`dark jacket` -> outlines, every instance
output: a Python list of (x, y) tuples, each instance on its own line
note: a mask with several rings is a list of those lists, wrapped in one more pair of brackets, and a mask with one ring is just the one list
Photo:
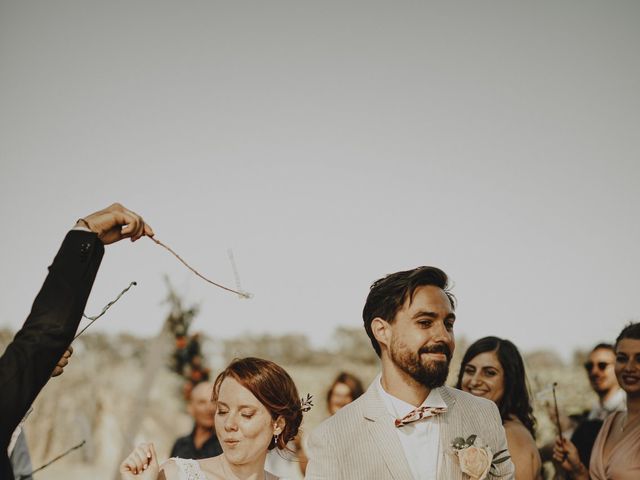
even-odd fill
[(35, 299), (30, 313), (23, 326), (0, 358), (0, 479), (14, 479), (7, 453), (7, 449), (12, 433), (20, 422), (40, 391), (50, 378), (56, 364), (72, 341), (80, 321), (104, 252), (104, 246), (94, 233), (79, 231), (70, 231), (65, 238), (52, 264), (42, 287)]
[(204, 443), (200, 449), (196, 448), (194, 443), (195, 427), (189, 435), (178, 438), (175, 442), (170, 455), (172, 457), (177, 457), (185, 459), (200, 459), (213, 457), (222, 454), (222, 449), (215, 433)]

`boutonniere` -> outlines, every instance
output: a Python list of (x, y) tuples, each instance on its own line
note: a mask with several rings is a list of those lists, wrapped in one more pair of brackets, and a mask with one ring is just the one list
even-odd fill
[(492, 470), (498, 470), (495, 466), (511, 458), (508, 454), (504, 456), (500, 457), (500, 455), (507, 453), (506, 449), (493, 454), (490, 448), (486, 444), (482, 447), (477, 435), (472, 435), (465, 439), (461, 437), (456, 437), (451, 444), (452, 449), (451, 453), (457, 457), (462, 472), (467, 475), (473, 480), (485, 480)]

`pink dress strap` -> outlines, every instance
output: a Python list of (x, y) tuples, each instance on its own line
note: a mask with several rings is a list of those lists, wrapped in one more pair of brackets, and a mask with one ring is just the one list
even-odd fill
[(623, 412), (614, 412), (607, 417), (595, 441), (592, 453), (589, 472), (592, 480), (635, 480), (640, 479), (640, 423), (627, 430), (617, 445), (609, 451), (608, 458), (604, 458), (604, 448), (616, 416), (625, 414)]

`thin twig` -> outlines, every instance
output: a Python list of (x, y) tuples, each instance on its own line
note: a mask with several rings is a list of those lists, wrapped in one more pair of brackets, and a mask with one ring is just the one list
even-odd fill
[(171, 253), (182, 263), (190, 270), (199, 277), (211, 284), (215, 286), (238, 295), (242, 298), (248, 299), (251, 298), (251, 294), (247, 292), (236, 290), (230, 288), (215, 282), (209, 279), (200, 273), (192, 267), (184, 260), (174, 251), (168, 246), (163, 243), (159, 240), (154, 237), (148, 237), (157, 244), (161, 246), (167, 250)]
[(17, 480), (21, 480), (22, 478), (26, 478), (33, 475), (35, 473), (42, 470), (50, 465), (55, 462), (61, 459), (73, 451), (82, 447), (86, 442), (84, 439), (83, 441), (64, 452), (40, 467), (34, 470), (29, 474), (25, 475), (21, 475)]
[[(556, 392), (557, 382), (554, 382), (552, 386), (553, 395), (555, 412), (556, 420), (556, 427), (558, 432), (558, 436), (562, 439), (562, 431), (559, 414), (558, 404), (556, 396)], [(567, 451), (563, 451), (563, 462), (567, 459), (568, 453)]]
[(556, 422), (556, 427), (558, 432), (558, 436), (562, 436), (562, 429), (561, 427), (559, 413), (558, 404), (556, 396), (556, 390), (557, 382), (553, 382), (552, 388), (554, 403)]
[(90, 320), (92, 321), (82, 329), (74, 338), (74, 340), (76, 339), (88, 328), (98, 319), (105, 314), (107, 310), (117, 302), (131, 287), (137, 285), (138, 282), (132, 281), (125, 289), (121, 291), (119, 295), (113, 300), (107, 304), (105, 306), (102, 310), (100, 314), (90, 317), (83, 313), (83, 317)]
[(239, 274), (237, 268), (234, 257), (233, 252), (233, 251), (230, 247), (227, 252), (230, 260), (234, 275), (235, 278), (236, 288), (238, 291), (242, 291)]

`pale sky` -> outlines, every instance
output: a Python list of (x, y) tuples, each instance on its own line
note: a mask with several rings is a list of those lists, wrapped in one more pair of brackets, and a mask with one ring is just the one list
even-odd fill
[(165, 1), (0, 1), (0, 218), (3, 224), (0, 324), (19, 328), (67, 229), (79, 218), (116, 200), (143, 215), (163, 240), (210, 278), (235, 286), (226, 249), (233, 248), (243, 287), (255, 296), (243, 301), (196, 278), (166, 252), (147, 240), (109, 246), (86, 310), (93, 315), (133, 279), (139, 284), (91, 328), (96, 331), (155, 334), (167, 312), (162, 276), (166, 273), (189, 301), (202, 303), (194, 328), (220, 338), (251, 333), (306, 333), (317, 346), (327, 343), (336, 325), (360, 327), (362, 307), (371, 282), (387, 273), (420, 265), (438, 265), (451, 276), (459, 300), (457, 334), (472, 340), (492, 334), (512, 339), (523, 351), (550, 347), (564, 355), (602, 340), (612, 340), (627, 320), (640, 318), (639, 271), (640, 220), (640, 3), (591, 1), (477, 2), (271, 1), (267, 2)]

